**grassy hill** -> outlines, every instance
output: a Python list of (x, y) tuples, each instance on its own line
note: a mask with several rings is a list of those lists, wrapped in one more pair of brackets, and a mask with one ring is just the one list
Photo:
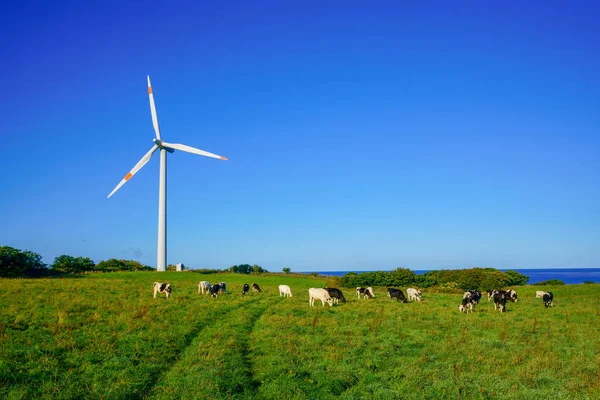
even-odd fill
[[(48, 398), (127, 399), (131, 398), (170, 399), (318, 399), (490, 398), (600, 398), (600, 285), (571, 285), (542, 288), (538, 286), (516, 287), (521, 301), (509, 304), (507, 314), (495, 312), (485, 296), (474, 314), (459, 314), (460, 294), (438, 294), (425, 290), (423, 303), (391, 303), (383, 288), (375, 288), (376, 299), (357, 299), (354, 291), (344, 290), (348, 303), (332, 307), (308, 306), (308, 287), (325, 287), (326, 281), (320, 278), (276, 275), (252, 276), (233, 274), (211, 275), (145, 272), (90, 275), (71, 279), (1, 280), (0, 298), (0, 398), (15, 399)], [(197, 294), (197, 281), (227, 282), (229, 293), (214, 299)], [(175, 286), (170, 300), (152, 297), (153, 281), (169, 282)], [(551, 289), (555, 296), (555, 308), (545, 309), (535, 290)], [(241, 296), (242, 284), (259, 282), (264, 292)], [(277, 285), (290, 285), (293, 298), (279, 298)]]

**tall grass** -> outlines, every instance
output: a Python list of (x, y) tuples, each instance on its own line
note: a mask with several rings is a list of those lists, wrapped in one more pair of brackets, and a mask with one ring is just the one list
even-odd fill
[[(216, 274), (208, 277), (190, 273), (115, 273), (70, 279), (2, 280), (0, 319), (0, 398), (15, 399), (45, 398), (58, 399), (200, 398), (213, 399), (361, 399), (497, 397), (514, 398), (600, 398), (600, 285), (572, 285), (548, 287), (555, 294), (555, 307), (547, 309), (535, 296), (536, 286), (517, 287), (520, 302), (508, 304), (508, 312), (500, 315), (485, 298), (473, 314), (458, 313), (461, 294), (425, 292), (423, 303), (391, 303), (383, 288), (375, 288), (376, 299), (357, 299), (355, 292), (344, 290), (348, 303), (332, 307), (309, 307), (307, 288), (328, 286), (327, 280), (305, 276)], [(197, 281), (205, 279), (227, 282), (229, 293), (215, 299), (197, 294)], [(153, 281), (171, 282), (175, 288), (171, 299), (152, 298)], [(242, 284), (258, 282), (264, 292), (241, 296)], [(283, 282), (292, 288), (293, 298), (279, 298), (277, 286)]]

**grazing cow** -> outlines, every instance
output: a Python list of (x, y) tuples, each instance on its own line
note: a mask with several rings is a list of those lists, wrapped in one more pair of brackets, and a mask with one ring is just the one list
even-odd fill
[(203, 294), (204, 294), (206, 290), (206, 293), (210, 293), (209, 292), (211, 285), (208, 281), (200, 281), (198, 285), (198, 294), (202, 293)]
[(399, 289), (393, 288), (387, 288), (388, 294), (388, 295), (392, 301), (395, 299), (404, 303), (408, 302), (407, 301), (405, 297), (403, 292)]
[(215, 298), (219, 295), (218, 294), (223, 292), (223, 287), (222, 289), (221, 284), (216, 284), (212, 285), (209, 291), (211, 296), (214, 298)]
[(253, 282), (252, 287), (253, 292), (261, 292), (261, 290), (258, 284)]
[(282, 296), (282, 295), (285, 297), (292, 297), (292, 295), (290, 287), (287, 285), (279, 285), (279, 295)]
[(463, 299), (467, 298), (471, 298), (473, 300), (473, 304), (479, 304), (481, 297), (481, 292), (477, 290), (469, 290), (465, 292), (464, 291)]
[(407, 291), (408, 300), (411, 301), (416, 301), (420, 302), (422, 299), (422, 292), (423, 291), (412, 288), (408, 288)]
[[(495, 290), (489, 290), (487, 291), (488, 295), (488, 301), (494, 298), (494, 295), (498, 293), (503, 295), (504, 296), (505, 296), (507, 301), (510, 301), (511, 296), (509, 295), (509, 291), (499, 290), (493, 289)], [(515, 295), (516, 297), (516, 293), (515, 291)]]
[(330, 288), (326, 287), (323, 289), (325, 289), (336, 304), (338, 304), (340, 300), (345, 304), (346, 300), (341, 290), (337, 288)]
[(375, 297), (374, 294), (372, 287), (363, 288), (361, 287), (357, 287), (357, 295), (359, 299), (362, 294), (364, 297), (365, 298), (373, 298)]
[(327, 291), (328, 290), (317, 288), (310, 288), (309, 291), (309, 303), (312, 308), (314, 305), (314, 301), (317, 300), (321, 300), (323, 306), (323, 308), (326, 302), (328, 303), (330, 307), (333, 305), (333, 301), (329, 295)]
[(546, 308), (554, 306), (553, 305), (553, 293), (548, 291), (544, 293), (543, 298), (544, 305)]
[(470, 312), (474, 312), (475, 305), (475, 301), (472, 297), (468, 296), (469, 297), (463, 297), (461, 305), (459, 305), (459, 311), (462, 312), (468, 313), (470, 310)]
[(516, 291), (515, 291), (511, 289), (507, 291), (508, 295), (508, 300), (512, 302), (518, 302), (518, 297)]
[(249, 288), (250, 288), (248, 284), (246, 282), (243, 286), (242, 295), (244, 295), (248, 293), (249, 292)]
[(219, 289), (221, 293), (226, 293), (226, 283), (224, 282), (220, 282), (219, 284), (220, 288), (221, 289)]
[(156, 298), (157, 293), (163, 293), (166, 295), (166, 299), (168, 299), (172, 291), (172, 285), (167, 283), (154, 282), (153, 289), (154, 293), (153, 297)]
[(498, 310), (502, 313), (506, 311), (506, 302), (509, 298), (509, 296), (507, 292), (503, 291), (496, 291), (493, 296), (494, 302), (494, 310)]
[(536, 291), (536, 298), (543, 298), (543, 295), (547, 292), (543, 291)]

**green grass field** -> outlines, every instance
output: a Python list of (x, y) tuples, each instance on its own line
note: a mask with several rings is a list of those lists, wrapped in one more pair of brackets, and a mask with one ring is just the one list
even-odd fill
[[(376, 299), (357, 299), (355, 290), (343, 289), (349, 302), (330, 308), (319, 305), (309, 308), (307, 288), (325, 286), (325, 279), (295, 276), (202, 275), (193, 273), (148, 273), (100, 274), (68, 279), (28, 280), (0, 280), (0, 399), (56, 398), (119, 399), (141, 398), (160, 399), (363, 399), (447, 398), (570, 399), (600, 398), (600, 285), (569, 285), (544, 288), (533, 286), (515, 288), (521, 301), (509, 304), (507, 314), (496, 313), (485, 295), (474, 314), (459, 314), (460, 294), (437, 294), (425, 289), (423, 303), (391, 303), (384, 288), (375, 288)], [(227, 281), (229, 293), (216, 299), (196, 294), (198, 280)], [(169, 282), (175, 286), (171, 299), (152, 298), (153, 281)], [(552, 289), (556, 306), (547, 310), (535, 295), (535, 290)], [(241, 296), (243, 283), (260, 283), (263, 293)], [(293, 298), (279, 298), (277, 285), (289, 284)]]

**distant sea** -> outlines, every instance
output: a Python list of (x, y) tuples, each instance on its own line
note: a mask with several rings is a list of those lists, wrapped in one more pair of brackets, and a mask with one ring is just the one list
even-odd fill
[[(591, 281), (596, 283), (600, 283), (600, 268), (574, 268), (572, 269), (516, 269), (515, 271), (527, 276), (530, 278), (528, 283), (531, 284), (552, 279), (557, 279), (562, 281), (567, 284), (581, 284), (585, 281)], [(342, 276), (350, 272), (354, 272), (359, 273), (372, 271), (321, 271), (317, 274), (329, 276)], [(413, 270), (417, 274), (423, 274), (429, 270)], [(311, 272), (305, 272), (308, 274)], [(505, 271), (504, 269), (500, 271)]]

